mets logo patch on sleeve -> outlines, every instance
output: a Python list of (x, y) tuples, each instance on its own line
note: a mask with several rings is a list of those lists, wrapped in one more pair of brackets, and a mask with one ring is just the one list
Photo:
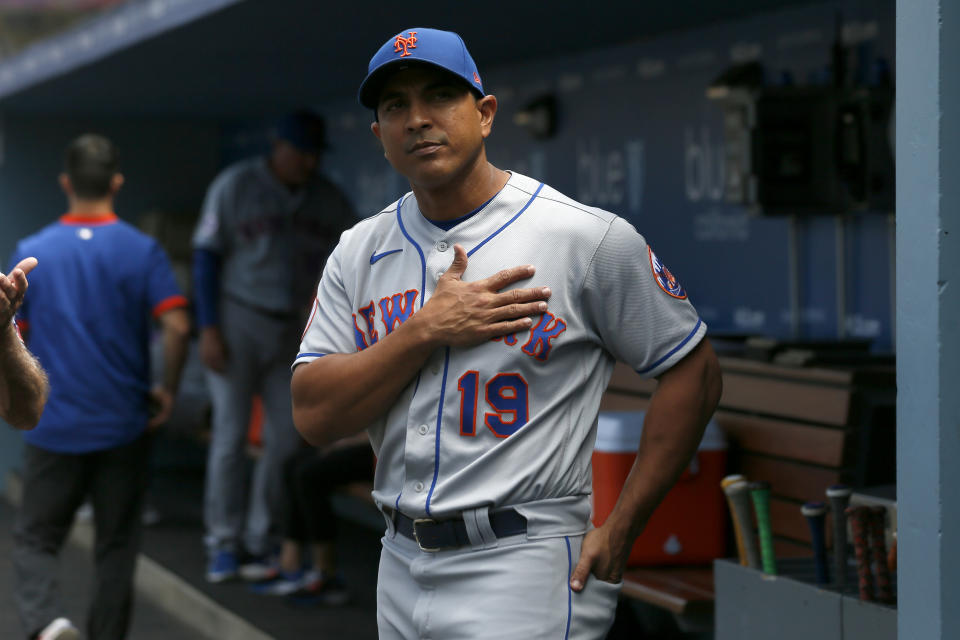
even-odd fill
[(648, 245), (648, 251), (651, 267), (656, 281), (660, 288), (669, 295), (679, 299), (683, 299), (687, 298), (687, 294), (676, 278), (656, 256)]

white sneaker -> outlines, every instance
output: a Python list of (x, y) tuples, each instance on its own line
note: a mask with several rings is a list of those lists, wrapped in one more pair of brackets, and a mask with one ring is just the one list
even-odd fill
[(61, 617), (54, 620), (43, 629), (35, 640), (78, 640), (80, 637), (80, 631), (73, 625), (69, 619)]

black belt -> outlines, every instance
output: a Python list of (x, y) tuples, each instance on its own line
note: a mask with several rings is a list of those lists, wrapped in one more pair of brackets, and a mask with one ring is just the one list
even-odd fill
[[(472, 545), (463, 518), (453, 518), (444, 520), (420, 519), (412, 519), (401, 513), (397, 512), (394, 519), (396, 531), (402, 535), (418, 543), (422, 550), (431, 552), (458, 548)], [(497, 538), (502, 538), (527, 533), (527, 519), (513, 508), (489, 513), (490, 525)]]

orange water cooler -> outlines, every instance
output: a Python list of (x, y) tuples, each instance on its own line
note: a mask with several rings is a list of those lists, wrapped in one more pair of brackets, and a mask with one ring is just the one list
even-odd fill
[[(725, 474), (727, 451), (723, 433), (715, 422), (711, 420), (691, 464), (655, 511), (635, 543), (628, 561), (628, 566), (709, 563), (712, 559), (726, 556), (726, 505), (720, 483)], [(614, 507), (623, 484), (634, 461), (642, 430), (643, 412), (603, 412), (599, 417), (597, 441), (593, 455), (593, 522), (598, 526), (604, 522)]]

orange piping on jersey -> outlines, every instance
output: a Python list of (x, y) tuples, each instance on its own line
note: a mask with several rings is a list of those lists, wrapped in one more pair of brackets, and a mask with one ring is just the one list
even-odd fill
[(152, 313), (155, 318), (170, 310), (177, 308), (186, 307), (188, 303), (187, 299), (181, 295), (175, 295), (169, 297), (157, 304), (154, 308)]
[(117, 221), (118, 217), (113, 213), (109, 213), (95, 216), (78, 214), (67, 213), (60, 217), (60, 223), (71, 225), (80, 225), (93, 226), (109, 224)]

